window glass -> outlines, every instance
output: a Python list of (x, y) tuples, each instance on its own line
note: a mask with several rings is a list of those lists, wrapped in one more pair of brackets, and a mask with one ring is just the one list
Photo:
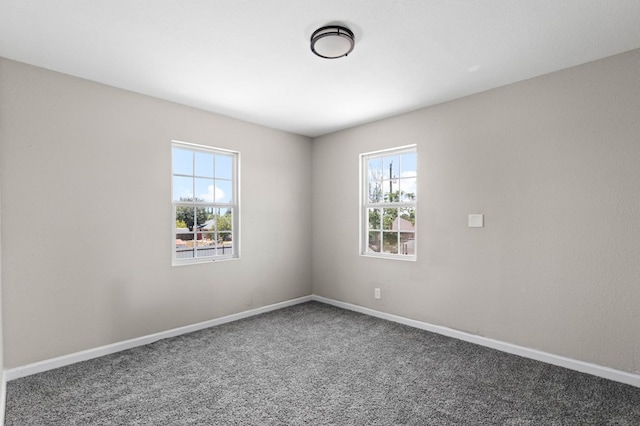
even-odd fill
[(215, 178), (226, 179), (231, 180), (233, 171), (233, 157), (226, 155), (215, 155)]
[(195, 152), (195, 175), (202, 177), (214, 177), (214, 156), (212, 153), (200, 152)]
[(172, 224), (175, 237), (175, 244), (173, 252), (173, 264), (183, 264), (239, 257), (238, 237), (239, 211), (236, 201), (237, 187), (238, 153), (183, 143), (174, 142), (172, 152), (172, 200), (174, 219)]
[(185, 149), (174, 147), (173, 150), (173, 174), (193, 175), (193, 151)]
[(361, 254), (392, 258), (401, 258), (415, 260), (416, 248), (417, 169), (417, 154), (415, 146), (412, 146), (365, 154), (361, 154), (361, 166), (363, 173), (362, 198), (362, 215), (361, 222), (363, 226), (362, 233)]

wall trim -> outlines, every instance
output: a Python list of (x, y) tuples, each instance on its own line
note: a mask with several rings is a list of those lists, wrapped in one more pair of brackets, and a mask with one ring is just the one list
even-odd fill
[(311, 301), (315, 301), (428, 331), (520, 356), (611, 380), (640, 388), (640, 375), (626, 372), (549, 353), (464, 332), (453, 329), (383, 312), (353, 304), (315, 295), (310, 295), (202, 322), (90, 349), (18, 367), (4, 370), (0, 383), (0, 413), (4, 413), (6, 382), (83, 361), (114, 353), (155, 342), (159, 340), (176, 336), (235, 321), (268, 312)]
[(368, 315), (454, 338), (527, 358), (589, 374), (640, 388), (640, 375), (622, 371), (553, 354), (513, 344), (476, 335), (453, 329), (378, 311), (368, 308), (319, 296), (313, 294), (312, 300)]
[(0, 425), (4, 425), (5, 412), (6, 408), (6, 375), (5, 371), (0, 371)]
[(136, 347), (146, 345), (162, 339), (168, 338), (235, 321), (268, 312), (311, 301), (313, 296), (306, 296), (281, 302), (198, 323), (119, 342), (82, 351), (45, 360), (18, 367), (5, 370), (3, 384), (9, 381), (57, 368), (111, 354)]

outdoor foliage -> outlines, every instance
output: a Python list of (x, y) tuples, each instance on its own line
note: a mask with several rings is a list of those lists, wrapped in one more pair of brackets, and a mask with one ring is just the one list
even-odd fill
[(380, 156), (366, 158), (367, 188), (366, 211), (367, 215), (368, 249), (371, 252), (395, 254), (413, 254), (415, 236), (416, 212), (415, 204), (416, 196), (415, 192), (417, 175), (416, 170), (416, 152), (407, 151)]
[[(180, 228), (182, 224), (190, 230), (188, 231), (193, 231), (194, 224), (204, 224), (209, 218), (205, 208), (199, 208), (192, 206), (176, 206), (176, 226)], [(201, 202), (205, 200), (195, 198), (185, 198), (181, 197), (179, 201), (186, 202)]]
[[(227, 209), (222, 215), (219, 208), (190, 206), (176, 206), (176, 228), (187, 228), (191, 233), (194, 229), (194, 225), (201, 229), (207, 222), (215, 219), (214, 225), (211, 228), (212, 231), (232, 232), (232, 213), (231, 209)], [(180, 201), (187, 202), (200, 202), (204, 200), (196, 198), (181, 198)]]

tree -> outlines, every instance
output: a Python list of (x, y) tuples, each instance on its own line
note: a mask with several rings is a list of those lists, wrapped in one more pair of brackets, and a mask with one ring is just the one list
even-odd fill
[(380, 170), (370, 169), (369, 172), (369, 201), (373, 203), (381, 202), (383, 198), (383, 192), (381, 183), (382, 181), (382, 174)]
[(385, 194), (384, 198), (386, 202), (400, 202), (407, 199), (411, 200), (415, 200), (415, 194), (406, 192), (404, 191), (398, 190), (393, 192)]
[(225, 213), (224, 215), (217, 215), (216, 220), (216, 227), (218, 231), (225, 231), (229, 232), (232, 231), (232, 214), (231, 209), (228, 209)]
[(403, 208), (400, 213), (400, 217), (408, 221), (413, 225), (415, 225), (415, 208)]
[[(187, 227), (191, 233), (195, 224), (201, 225), (213, 218), (213, 214), (208, 212), (206, 208), (193, 206), (176, 206), (176, 226), (183, 225)], [(179, 201), (188, 202), (201, 202), (205, 200), (195, 198), (185, 198), (181, 197)]]
[(227, 209), (225, 213), (221, 215), (220, 214), (216, 216), (216, 228), (218, 232), (218, 241), (232, 241), (233, 218), (231, 209)]

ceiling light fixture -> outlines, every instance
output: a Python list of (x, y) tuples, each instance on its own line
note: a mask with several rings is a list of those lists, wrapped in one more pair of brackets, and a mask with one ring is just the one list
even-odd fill
[(313, 33), (311, 37), (311, 49), (313, 53), (320, 57), (328, 59), (334, 59), (346, 56), (354, 49), (355, 43), (353, 32), (346, 28), (341, 26), (337, 26), (333, 25), (320, 28)]

